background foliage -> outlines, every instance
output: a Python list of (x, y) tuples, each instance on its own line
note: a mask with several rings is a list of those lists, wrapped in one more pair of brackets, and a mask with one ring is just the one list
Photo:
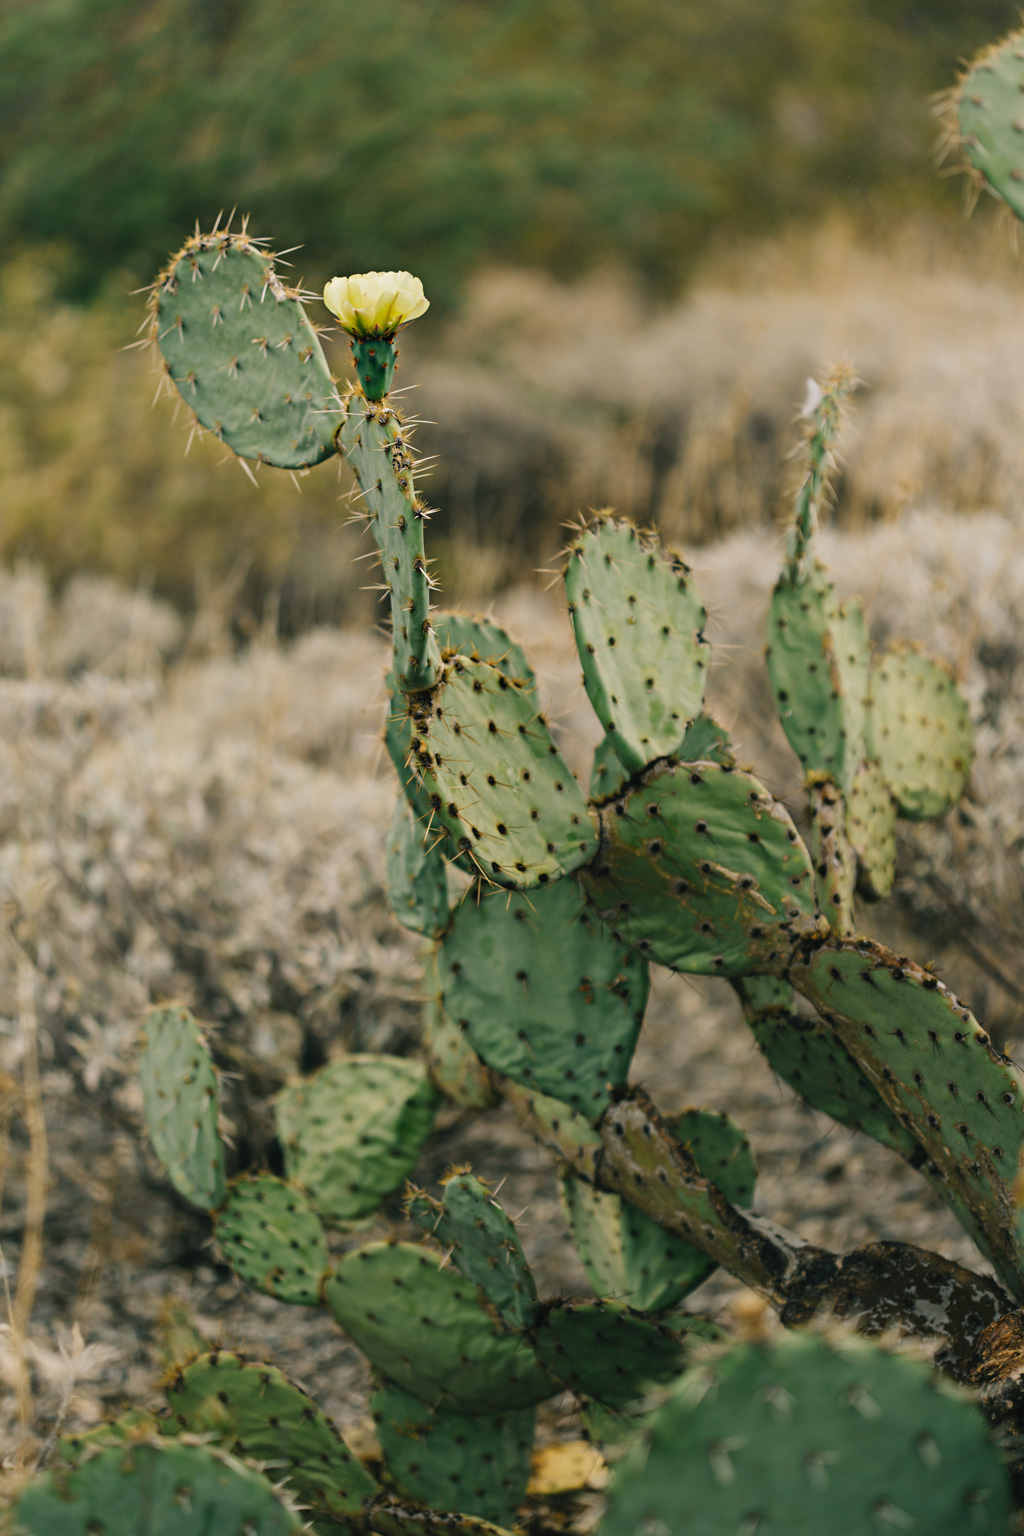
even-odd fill
[(710, 232), (756, 231), (837, 203), (869, 208), (948, 201), (950, 193), (928, 173), (930, 93), (948, 84), (957, 60), (1018, 19), (1013, 0), (795, 0), (782, 6), (737, 0), (394, 0), (384, 9), (355, 0), (124, 0), (7, 0), (0, 18), (0, 219), (7, 242), (66, 242), (74, 255), (68, 283), (88, 294), (115, 268), (145, 281), (195, 218), (210, 222), (220, 207), (250, 210), (257, 230), (304, 240), (308, 277), (414, 263), (436, 298), (452, 298), (464, 273), (484, 261), (538, 265), (569, 275), (611, 258), (672, 289)]

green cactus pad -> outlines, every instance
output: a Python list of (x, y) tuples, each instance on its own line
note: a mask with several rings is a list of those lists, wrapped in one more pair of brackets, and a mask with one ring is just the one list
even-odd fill
[(509, 636), (502, 626), (484, 617), (441, 612), (434, 615), (434, 628), (440, 648), (445, 655), (458, 654), (474, 662), (485, 661), (497, 667), (510, 679), (515, 678), (534, 690), (537, 680), (523, 648)]
[(443, 1204), (417, 1191), (409, 1206), (409, 1213), (449, 1254), (460, 1273), (481, 1290), (507, 1326), (513, 1329), (527, 1329), (535, 1319), (538, 1304), (536, 1285), (513, 1223), (485, 1184), (468, 1173), (458, 1173), (445, 1181)]
[(207, 1446), (171, 1442), (112, 1447), (88, 1459), (69, 1473), (58, 1469), (36, 1477), (18, 1496), (13, 1513), (18, 1536), (284, 1536), (304, 1530), (303, 1521), (282, 1502), (268, 1478)]
[(1024, 1253), (1017, 1238), (1011, 1187), (1024, 1139), (1021, 1080), (1014, 1066), (996, 1050), (973, 1016), (934, 975), (868, 941), (833, 941), (791, 968), (791, 979), (833, 1029), (876, 1087), (883, 1100), (924, 1149), (950, 1192), (950, 1203), (1014, 1295), (1024, 1295)]
[(780, 722), (805, 772), (830, 776), (846, 788), (863, 756), (864, 725), (870, 652), (866, 626), (858, 604), (838, 605), (832, 585), (821, 567), (813, 567), (806, 577), (795, 577), (786, 567), (777, 585), (770, 604), (766, 664)]
[(449, 912), (447, 864), (444, 854), (447, 841), (440, 829), (431, 834), (418, 819), (407, 797), (403, 793), (396, 803), (386, 842), (387, 880), (388, 901), (392, 911), (400, 923), (410, 931), (429, 937), (439, 937), (447, 925)]
[(191, 237), (155, 281), (151, 297), (152, 331), (171, 379), (198, 420), (240, 456), (295, 470), (314, 465), (336, 453), (334, 440), (343, 412), (320, 343), (296, 293), (285, 286), (273, 268), (272, 257), (244, 234), (215, 233)]
[(606, 736), (599, 741), (594, 752), (589, 783), (589, 798), (592, 804), (599, 804), (620, 794), (628, 782), (630, 775), (623, 766), (610, 739)]
[(456, 658), (446, 665), (441, 688), (410, 701), (414, 732), (412, 745), (421, 780), (440, 822), (447, 828), (458, 850), (469, 854), (485, 879), (516, 888), (528, 888), (554, 880), (586, 863), (596, 851), (597, 834), (579, 786), (558, 752), (530, 687), (508, 677), (496, 665)]
[(402, 789), (412, 808), (418, 824), (429, 832), (444, 830), (432, 810), (429, 797), (418, 781), (415, 773), (412, 746), (413, 735), (412, 722), (407, 709), (406, 696), (398, 687), (393, 672), (389, 672), (386, 679), (388, 705), (384, 728), (384, 742), (400, 782)]
[(620, 799), (600, 809), (602, 840), (599, 856), (581, 877), (589, 899), (614, 932), (654, 960), (683, 972), (730, 975), (782, 969), (797, 937), (822, 926), (815, 905), (813, 869), (808, 854), (786, 810), (751, 775), (708, 761), (664, 767), (645, 775)]
[(370, 402), (358, 392), (349, 392), (343, 401), (344, 419), (337, 440), (355, 475), (361, 498), (361, 507), (371, 529), (380, 554), (382, 578), (390, 597), (393, 638), (393, 674), (398, 687), (406, 693), (434, 687), (440, 674), (440, 654), (430, 619), (430, 581), (424, 547), (424, 506), (413, 493), (413, 461), (409, 440), (398, 415), (385, 401)]
[(211, 1210), (222, 1204), (227, 1194), (224, 1147), (218, 1131), (217, 1077), (206, 1041), (191, 1012), (179, 1006), (152, 1010), (145, 1019), (139, 1077), (147, 1129), (155, 1151), (177, 1192), (200, 1209)]
[[(700, 1251), (655, 1223), (651, 1218), (613, 1193), (598, 1190), (570, 1175), (562, 1175), (562, 1199), (574, 1240), (590, 1282), (599, 1296), (622, 1300), (640, 1312), (657, 1313), (674, 1306), (718, 1267)], [(716, 1184), (733, 1204), (751, 1206), (756, 1180), (756, 1163), (744, 1131), (724, 1113), (690, 1109), (668, 1121), (673, 1135), (692, 1155), (704, 1177)]]
[(907, 1530), (935, 1536), (1002, 1536), (1008, 1528), (1011, 1504), (1007, 1474), (977, 1407), (950, 1387), (940, 1386), (922, 1361), (907, 1355), (893, 1355), (863, 1339), (786, 1333), (766, 1345), (740, 1342), (717, 1360), (692, 1367), (676, 1384), (615, 1471), (601, 1536), (636, 1536), (655, 1531), (665, 1536), (720, 1536), (763, 1531), (794, 1536), (820, 1536), (834, 1531), (863, 1536)]
[(615, 1301), (602, 1300), (554, 1305), (532, 1334), (537, 1354), (558, 1382), (575, 1393), (618, 1408), (641, 1397), (647, 1384), (665, 1382), (679, 1373), (683, 1364), (686, 1344), (675, 1334)]
[(587, 912), (576, 880), (568, 879), (527, 894), (469, 892), (457, 908), (437, 956), (446, 1010), (488, 1067), (527, 1087), (553, 1095), (596, 1120), (610, 1100), (610, 1089), (625, 1082), (645, 1008), (649, 983), (646, 963), (597, 924)]
[(447, 1409), (431, 1409), (418, 1398), (398, 1388), (386, 1385), (373, 1396), (371, 1407), (388, 1474), (402, 1494), (436, 1511), (457, 1511), (495, 1521), (514, 1523), (529, 1481), (535, 1430), (535, 1409), (527, 1408), (501, 1415), (478, 1413), (466, 1416)]
[(343, 1520), (364, 1510), (381, 1490), (312, 1399), (273, 1365), (246, 1360), (230, 1351), (216, 1351), (200, 1357), (175, 1374), (164, 1388), (170, 1416), (162, 1422), (165, 1432), (210, 1435), (235, 1454), (273, 1468), (275, 1478), (283, 1478), (296, 1502), (308, 1508), (314, 1519)]
[(882, 900), (891, 893), (895, 881), (897, 808), (879, 765), (872, 761), (862, 766), (853, 780), (847, 802), (846, 833), (857, 859), (856, 889), (866, 900)]
[(372, 1213), (410, 1174), (433, 1124), (438, 1099), (422, 1062), (382, 1055), (353, 1054), (286, 1088), (277, 1100), (277, 1127), (288, 1177), (307, 1191), (321, 1215), (330, 1220), (350, 1223)]
[(1017, 31), (981, 53), (961, 81), (956, 100), (957, 115), (962, 145), (970, 165), (1018, 217), (1024, 217), (1024, 130), (1021, 126), (1021, 94), (1024, 89), (1024, 33)]
[(57, 1456), (69, 1466), (78, 1466), (100, 1450), (155, 1439), (160, 1432), (160, 1422), (153, 1413), (138, 1409), (129, 1409), (114, 1420), (101, 1423), (88, 1430), (69, 1435), (60, 1435), (57, 1444)]
[(934, 819), (945, 814), (960, 798), (967, 784), (973, 751), (973, 733), (966, 702), (960, 694), (949, 666), (906, 645), (892, 648), (878, 659), (872, 676), (868, 729), (868, 754), (877, 760), (901, 815), (913, 820)]
[(709, 652), (703, 633), (706, 616), (687, 567), (679, 557), (662, 550), (658, 537), (622, 520), (599, 518), (580, 533), (571, 546), (565, 573), (565, 586), (588, 696), (623, 766), (636, 773), (655, 760), (678, 753), (688, 724), (702, 711)]
[(597, 1157), (602, 1147), (601, 1137), (587, 1118), (571, 1106), (555, 1098), (508, 1084), (503, 1091), (505, 1099), (537, 1138), (552, 1149), (584, 1178), (592, 1182), (595, 1178)]
[(463, 1033), (450, 1018), (444, 1008), (435, 957), (431, 957), (424, 979), (425, 993), (422, 1034), (423, 1053), (433, 1083), (440, 1093), (464, 1109), (479, 1110), (491, 1107), (497, 1102), (497, 1094), (487, 1069), (469, 1044)]
[(318, 1306), (320, 1282), (329, 1265), (327, 1242), (319, 1216), (301, 1193), (267, 1172), (244, 1177), (232, 1186), (227, 1202), (215, 1216), (215, 1235), (227, 1260), (244, 1281), (280, 1300), (294, 1304)]
[(733, 982), (756, 1042), (774, 1072), (814, 1109), (850, 1129), (864, 1132), (905, 1158), (918, 1160), (920, 1148), (915, 1138), (883, 1100), (871, 1080), (828, 1026), (813, 1017), (793, 1011), (794, 990), (790, 983), (769, 978), (748, 977)]
[(552, 1385), (526, 1341), (519, 1335), (503, 1332), (477, 1288), (452, 1270), (442, 1268), (439, 1253), (409, 1244), (371, 1244), (346, 1255), (326, 1284), (325, 1297), (337, 1321), (375, 1367), (393, 1383), (433, 1406), (448, 1402), (462, 1412), (506, 1411), (532, 1406), (552, 1394)]

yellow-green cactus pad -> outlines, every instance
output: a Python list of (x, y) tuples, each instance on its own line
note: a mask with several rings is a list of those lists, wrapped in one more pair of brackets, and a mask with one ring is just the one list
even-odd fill
[(895, 880), (897, 807), (878, 763), (872, 761), (862, 767), (853, 780), (847, 802), (846, 833), (857, 859), (856, 885), (858, 893), (868, 900), (880, 900), (891, 894)]
[(878, 659), (872, 674), (868, 724), (868, 752), (877, 762), (902, 816), (915, 820), (929, 820), (944, 815), (960, 798), (968, 781), (973, 751), (973, 733), (968, 708), (949, 666), (907, 645), (893, 647)]
[(214, 1215), (215, 1234), (225, 1257), (242, 1279), (282, 1301), (309, 1306), (319, 1305), (319, 1284), (330, 1263), (326, 1238), (320, 1218), (302, 1192), (268, 1173), (256, 1173), (238, 1180), (231, 1188), (226, 1204)]

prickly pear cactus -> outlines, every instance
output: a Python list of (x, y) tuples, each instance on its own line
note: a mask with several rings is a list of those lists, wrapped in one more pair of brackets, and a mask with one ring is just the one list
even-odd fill
[(597, 835), (583, 794), (561, 756), (538, 709), (533, 689), (488, 661), (473, 662), (457, 656), (445, 665), (440, 689), (418, 695), (410, 701), (413, 730), (411, 746), (420, 781), (440, 824), (447, 830), (457, 850), (468, 855), (484, 879), (524, 890), (553, 881), (587, 863), (596, 851)]
[(215, 1536), (284, 1536), (304, 1530), (302, 1519), (282, 1499), (268, 1478), (212, 1447), (169, 1441), (161, 1444), (141, 1443), (105, 1449), (69, 1472), (58, 1470), (42, 1473), (18, 1496), (13, 1512), (18, 1536)]
[(446, 1404), (462, 1412), (500, 1412), (532, 1406), (553, 1393), (552, 1381), (520, 1334), (503, 1331), (477, 1287), (453, 1271), (439, 1268), (439, 1254), (410, 1244), (370, 1244), (346, 1256), (326, 1283), (325, 1296), (336, 1319), (377, 1370), (396, 1385), (429, 1404)]
[(896, 645), (878, 659), (871, 676), (867, 739), (869, 753), (877, 762), (902, 816), (915, 820), (938, 819), (956, 804), (966, 787), (973, 750), (973, 735), (968, 709), (949, 667), (907, 644)]
[(650, 1384), (669, 1381), (681, 1370), (686, 1342), (670, 1330), (632, 1311), (621, 1302), (605, 1299), (551, 1306), (533, 1334), (537, 1354), (559, 1384), (583, 1397), (592, 1398), (608, 1407), (620, 1407), (639, 1398)]
[(166, 372), (200, 423), (241, 457), (291, 469), (306, 469), (336, 453), (334, 438), (342, 421), (342, 408), (316, 332), (304, 312), (299, 293), (283, 283), (264, 244), (245, 233), (216, 229), (208, 235), (194, 234), (158, 276), (151, 292), (152, 335), (163, 356)]
[(833, 1531), (869, 1536), (888, 1530), (919, 1530), (933, 1536), (1004, 1536), (1011, 1510), (1007, 1475), (980, 1413), (966, 1398), (935, 1380), (922, 1360), (895, 1354), (863, 1339), (790, 1332), (765, 1345), (741, 1342), (683, 1374), (616, 1471), (600, 1536), (637, 1536), (655, 1529), (667, 1536), (716, 1536), (725, 1532), (785, 1531), (788, 1536), (817, 1536)]
[(161, 1422), (165, 1432), (208, 1436), (249, 1461), (274, 1468), (276, 1478), (283, 1479), (298, 1504), (309, 1510), (315, 1519), (340, 1521), (363, 1512), (381, 1490), (310, 1397), (273, 1365), (250, 1361), (230, 1351), (217, 1351), (200, 1357), (172, 1375), (164, 1388), (170, 1416)]
[(432, 1082), (443, 1095), (464, 1109), (481, 1110), (493, 1107), (499, 1100), (496, 1085), (485, 1065), (469, 1044), (464, 1033), (454, 1022), (445, 1010), (435, 956), (429, 963), (424, 978), (425, 995), (423, 1012), (422, 1041), (424, 1056)]
[(602, 515), (580, 530), (571, 544), (563, 578), (588, 695), (619, 761), (630, 772), (638, 772), (655, 760), (679, 753), (687, 727), (702, 710), (709, 650), (703, 634), (706, 615), (684, 562), (677, 556), (663, 551), (657, 538), (626, 521)]
[(224, 1147), (218, 1131), (217, 1075), (203, 1033), (188, 1009), (172, 1007), (152, 1010), (145, 1019), (139, 1077), (146, 1123), (152, 1145), (177, 1192), (201, 1209), (211, 1210), (221, 1205), (227, 1194)]
[(386, 843), (388, 901), (392, 911), (402, 925), (414, 933), (435, 938), (443, 933), (449, 918), (449, 892), (443, 834), (439, 830), (432, 835), (417, 818), (405, 794), (397, 800)]
[(481, 1290), (507, 1327), (524, 1330), (533, 1323), (538, 1309), (537, 1288), (514, 1226), (487, 1186), (467, 1172), (457, 1172), (445, 1180), (443, 1204), (418, 1190), (411, 1191), (408, 1201), (409, 1215), (449, 1252), (459, 1272)]
[(450, 928), (439, 948), (437, 963), (446, 1011), (485, 1064), (524, 1086), (557, 1097), (594, 1120), (610, 1101), (611, 1090), (625, 1082), (648, 996), (647, 964), (592, 919), (576, 881), (567, 879), (529, 894), (481, 893), (471, 889), (455, 911)]
[(951, 95), (952, 117), (949, 136), (961, 145), (975, 177), (1020, 217), (1024, 217), (1024, 149), (1021, 131), (1021, 94), (1024, 89), (1024, 33), (1017, 31), (985, 50), (974, 60)]
[[(656, 1314), (675, 1306), (715, 1270), (715, 1264), (705, 1254), (668, 1231), (615, 1194), (601, 1190), (570, 1174), (561, 1179), (562, 1202), (580, 1258), (597, 1295), (625, 1302), (641, 1312)], [(740, 1127), (725, 1114), (694, 1108), (670, 1119), (667, 1125), (679, 1143), (690, 1151), (704, 1177), (716, 1184), (733, 1204), (749, 1207), (754, 1197), (756, 1165), (748, 1140)]]
[(708, 760), (655, 768), (639, 777), (619, 799), (600, 808), (602, 839), (599, 855), (582, 876), (583, 887), (599, 915), (617, 935), (651, 959), (683, 972), (729, 976), (783, 970), (799, 939), (821, 931), (810, 858), (787, 812), (753, 776)]
[(512, 1525), (524, 1498), (529, 1479), (535, 1431), (535, 1410), (527, 1407), (502, 1414), (461, 1414), (444, 1407), (431, 1407), (409, 1393), (388, 1384), (374, 1394), (371, 1407), (388, 1474), (401, 1494), (438, 1511), (454, 1511)]
[(225, 1258), (244, 1281), (287, 1303), (318, 1306), (320, 1283), (330, 1264), (326, 1236), (318, 1214), (300, 1190), (265, 1172), (245, 1176), (232, 1185), (227, 1200), (214, 1217), (214, 1231)]
[(284, 1089), (277, 1102), (277, 1126), (289, 1178), (307, 1192), (320, 1215), (331, 1222), (352, 1222), (372, 1213), (410, 1174), (433, 1123), (438, 1100), (423, 1062), (395, 1057), (353, 1053)]

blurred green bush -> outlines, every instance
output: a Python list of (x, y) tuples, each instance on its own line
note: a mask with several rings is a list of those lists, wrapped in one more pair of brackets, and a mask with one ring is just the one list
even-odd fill
[(437, 302), (453, 298), (463, 274), (483, 261), (538, 265), (568, 276), (611, 258), (672, 289), (711, 229), (761, 230), (784, 218), (879, 192), (903, 204), (950, 196), (924, 170), (932, 137), (927, 94), (946, 83), (957, 58), (1018, 19), (1015, 0), (717, 0), (391, 0), (386, 7), (351, 0), (84, 0), (8, 0), (0, 10), (0, 221), (7, 243), (61, 241), (72, 250), (71, 289), (91, 293), (114, 268), (145, 280), (196, 217), (208, 223), (222, 206), (251, 211), (257, 229), (306, 241), (299, 269), (317, 283), (333, 272), (413, 264)]

